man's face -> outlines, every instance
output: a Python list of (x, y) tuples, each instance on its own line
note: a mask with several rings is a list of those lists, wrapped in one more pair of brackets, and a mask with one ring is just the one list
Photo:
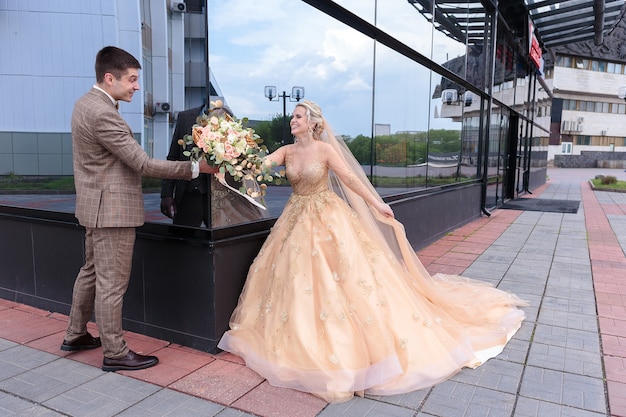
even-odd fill
[(131, 102), (134, 93), (140, 89), (139, 82), (139, 73), (138, 69), (132, 69), (128, 69), (118, 80), (110, 73), (105, 74), (105, 80), (110, 86), (109, 94), (116, 100)]

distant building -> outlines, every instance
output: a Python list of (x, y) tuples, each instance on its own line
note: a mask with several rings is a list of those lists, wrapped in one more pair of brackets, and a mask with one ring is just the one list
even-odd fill
[(122, 103), (120, 110), (132, 129), (137, 140), (150, 155), (164, 160), (168, 151), (175, 117), (180, 110), (201, 105), (207, 100), (206, 84), (210, 86), (210, 97), (223, 96), (211, 72), (207, 83), (206, 48), (206, 27), (202, 0), (189, 0), (182, 2), (159, 0), (92, 0), (60, 2), (4, 2), (0, 9), (7, 26), (0, 37), (0, 87), (5, 98), (0, 104), (0, 175), (73, 175), (70, 123), (74, 102), (95, 83), (94, 64), (96, 52), (107, 45), (119, 46), (134, 55), (142, 64), (140, 94), (130, 103)]
[[(534, 122), (535, 126), (529, 133), (536, 157), (538, 151), (543, 152), (550, 163), (556, 155), (579, 155), (585, 151), (626, 152), (626, 53), (623, 46), (626, 42), (626, 22), (621, 21), (616, 27), (604, 37), (601, 47), (595, 46), (594, 39), (547, 48), (541, 73), (544, 85), (537, 88), (528, 85), (527, 73), (516, 71), (515, 59), (520, 59), (513, 53), (502, 52), (496, 64), (496, 82), (493, 87), (493, 96), (508, 106)], [(457, 121), (480, 118), (481, 112), (480, 103), (474, 99), (474, 95), (443, 78), (436, 91), (437, 97), (441, 97), (441, 110), (437, 117), (448, 117)], [(456, 57), (444, 65), (456, 72), (468, 62), (480, 63), (481, 55), (474, 55), (472, 49), (468, 47), (468, 56)], [(464, 132), (465, 154), (476, 157), (478, 149), (478, 136), (469, 129)], [(493, 141), (492, 148), (498, 147), (497, 141)], [(528, 88), (531, 93), (529, 102)]]
[(626, 23), (622, 20), (611, 33), (605, 36), (601, 48), (594, 44), (592, 40), (551, 48), (549, 57), (546, 61), (545, 78), (553, 93), (552, 101), (544, 93), (539, 96), (536, 116), (550, 120), (549, 147), (549, 160), (554, 159), (554, 155), (565, 154), (579, 155), (583, 151), (603, 151), (626, 152), (626, 102), (624, 96), (624, 86), (626, 86), (626, 54), (623, 49), (626, 42)]
[(391, 135), (391, 125), (389, 124), (378, 124), (378, 123), (374, 125), (374, 135), (376, 136), (380, 136)]

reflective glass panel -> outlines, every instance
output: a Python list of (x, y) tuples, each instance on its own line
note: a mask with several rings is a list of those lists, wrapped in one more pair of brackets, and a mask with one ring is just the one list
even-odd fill
[[(271, 151), (286, 143), (294, 142), (288, 122), (300, 95), (319, 104), (325, 117), (335, 133), (357, 143), (368, 142), (372, 134), (372, 97), (374, 42), (363, 34), (303, 2), (259, 2), (252, 0), (235, 2), (209, 1), (209, 66), (225, 103), (238, 118), (246, 117)], [(268, 207), (267, 216), (274, 217), (279, 216), (290, 193), (290, 186), (268, 183), (265, 201)], [(373, 16), (373, 3), (352, 1), (341, 4), (363, 18)], [(226, 205), (211, 204), (213, 218), (227, 217), (234, 209)], [(382, 68), (383, 74), (390, 70), (388, 65)], [(304, 26), (316, 30), (303, 30)], [(223, 226), (213, 222), (213, 227)], [(367, 153), (358, 157), (367, 158)]]

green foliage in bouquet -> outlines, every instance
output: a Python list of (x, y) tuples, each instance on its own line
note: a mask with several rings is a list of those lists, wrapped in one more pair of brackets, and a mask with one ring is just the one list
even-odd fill
[(207, 163), (217, 166), (221, 175), (229, 174), (234, 179), (242, 184), (239, 191), (253, 198), (265, 196), (266, 183), (280, 184), (284, 175), (282, 172), (277, 172), (263, 163), (268, 151), (262, 140), (252, 128), (246, 127), (248, 119), (237, 120), (227, 114), (223, 116), (200, 116), (192, 129), (192, 133), (179, 140), (179, 144), (187, 148), (192, 145), (191, 150), (186, 150), (182, 153), (195, 161), (205, 158)]

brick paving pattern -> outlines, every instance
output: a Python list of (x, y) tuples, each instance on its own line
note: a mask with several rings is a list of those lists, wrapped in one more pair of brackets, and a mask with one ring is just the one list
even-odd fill
[[(528, 197), (581, 200), (578, 214), (499, 210), (457, 229), (417, 253), (430, 272), (456, 273), (488, 281), (529, 301), (526, 322), (500, 355), (475, 370), (465, 369), (447, 381), (427, 389), (394, 396), (357, 398), (342, 404), (329, 405), (312, 395), (270, 386), (262, 377), (245, 367), (240, 359), (228, 353), (213, 355), (133, 333), (125, 334), (131, 348), (143, 354), (156, 354), (161, 360), (159, 365), (142, 371), (109, 373), (101, 372), (101, 350), (65, 352), (59, 350), (68, 317), (0, 299), (0, 416), (175, 416), (348, 417), (473, 417), (575, 417), (626, 416), (626, 193), (594, 192), (586, 181), (600, 171), (626, 181), (626, 173), (620, 170), (549, 169), (549, 181)], [(94, 324), (90, 332), (98, 334)]]

